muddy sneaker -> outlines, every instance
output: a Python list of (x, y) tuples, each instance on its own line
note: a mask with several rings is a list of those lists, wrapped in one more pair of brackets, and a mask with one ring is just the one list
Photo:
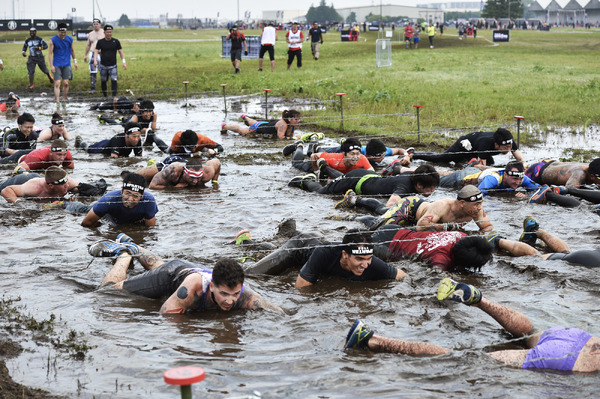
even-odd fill
[(230, 245), (241, 245), (246, 242), (250, 242), (252, 239), (251, 240), (251, 235), (249, 230), (241, 230), (232, 241), (227, 244)]
[(291, 144), (287, 145), (283, 148), (282, 152), (284, 156), (288, 156), (295, 152), (298, 146), (302, 144), (303, 143), (302, 140), (297, 140), (297, 141)]
[(119, 233), (115, 241), (118, 243), (128, 243), (135, 244), (132, 238), (129, 236), (123, 233)]
[(448, 299), (468, 305), (473, 305), (478, 303), (482, 300), (482, 295), (479, 289), (471, 285), (454, 281), (449, 278), (444, 278), (439, 285), (437, 293), (437, 299), (441, 301)]
[(132, 255), (137, 255), (139, 252), (139, 248), (136, 244), (128, 243), (120, 243), (110, 240), (101, 240), (92, 244), (88, 249), (89, 254), (95, 257), (112, 257), (119, 256), (121, 252), (125, 251)]
[(405, 150), (407, 154), (408, 155), (412, 157), (412, 155), (413, 155), (415, 151), (414, 147), (410, 147)]
[(324, 134), (322, 133), (306, 133), (301, 136), (301, 140), (304, 142), (309, 143), (313, 137), (314, 136), (316, 140), (317, 141), (321, 140), (324, 138)]
[(546, 194), (550, 189), (551, 188), (547, 185), (542, 185), (538, 190), (533, 193), (528, 202), (531, 203), (536, 203), (545, 204), (546, 202)]
[(317, 179), (316, 175), (314, 173), (310, 173), (302, 176), (296, 176), (293, 178), (288, 182), (288, 186), (300, 188), (302, 188), (302, 185), (303, 181), (307, 180), (311, 180), (316, 181)]
[(568, 189), (564, 186), (553, 186), (551, 187), (553, 192), (560, 195), (564, 195), (568, 194)]
[(317, 164), (319, 172), (319, 177), (320, 179), (324, 179), (328, 177), (327, 168), (328, 165), (326, 160), (322, 158), (320, 158), (317, 160)]
[(357, 319), (352, 326), (348, 332), (344, 346), (344, 349), (351, 348), (366, 348), (368, 341), (375, 333), (367, 326), (361, 320)]
[(226, 123), (222, 123), (221, 126), (221, 128), (220, 133), (223, 134), (227, 134), (228, 132), (228, 130), (223, 128), (226, 126)]
[(384, 169), (381, 173), (382, 176), (389, 176), (398, 174), (401, 166), (401, 160), (399, 159), (395, 159), (395, 160), (391, 162), (389, 166)]
[(75, 147), (78, 148), (80, 147), (83, 140), (82, 139), (81, 135), (76, 135), (75, 140)]
[(507, 238), (501, 235), (496, 231), (492, 231), (486, 236), (485, 237), (488, 242), (493, 245), (496, 250), (500, 249), (499, 248), (499, 243), (500, 239), (504, 239)]
[(356, 216), (357, 215), (350, 215), (348, 214), (344, 215), (334, 214), (326, 217), (324, 218), (328, 220), (345, 221), (351, 221), (355, 220)]
[(43, 205), (42, 209), (45, 210), (58, 209), (62, 209), (64, 204), (64, 201), (60, 200), (59, 201), (55, 201), (51, 203)]
[(467, 167), (474, 167), (476, 165), (480, 164), (479, 159), (477, 158), (473, 158), (464, 166)]
[(104, 120), (104, 116), (101, 114), (97, 116), (98, 120), (100, 124), (104, 124), (107, 122)]
[(320, 148), (320, 147), (317, 136), (316, 134), (312, 136), (311, 137), (307, 150), (307, 156), (309, 156), (309, 157), (314, 153), (318, 153)]
[(523, 232), (519, 240), (519, 241), (523, 242), (532, 246), (536, 243), (537, 237), (537, 232), (539, 228), (539, 223), (531, 215), (525, 218), (523, 225)]
[(334, 205), (334, 209), (347, 208), (352, 208), (355, 206), (357, 194), (351, 189), (348, 189), (344, 195), (343, 199), (339, 201)]

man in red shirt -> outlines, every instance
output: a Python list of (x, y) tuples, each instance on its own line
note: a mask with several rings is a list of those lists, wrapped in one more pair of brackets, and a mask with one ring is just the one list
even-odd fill
[(246, 40), (244, 34), (238, 31), (238, 25), (233, 25), (228, 36), (227, 35), (226, 40), (231, 40), (231, 45), (230, 56), (232, 64), (235, 69), (235, 74), (237, 74), (241, 71), (239, 67), (240, 61), (242, 58), (242, 43), (244, 48), (244, 55), (248, 55), (248, 50)]
[(404, 30), (405, 34), (404, 33), (404, 37), (406, 44), (406, 49), (412, 48), (412, 41), (414, 30), (411, 23), (409, 22), (406, 26)]
[[(200, 157), (204, 155), (211, 156), (223, 152), (223, 147), (213, 140), (208, 137), (190, 130), (176, 133), (173, 137), (169, 151), (169, 154), (174, 155), (178, 155), (184, 157)], [(208, 154), (203, 154), (204, 151)]]
[[(365, 156), (361, 152), (361, 144), (359, 140), (355, 138), (347, 138), (340, 146), (341, 153), (329, 153), (325, 152), (315, 153), (311, 154), (311, 160), (314, 172), (315, 171), (319, 170), (320, 164), (319, 159), (323, 159), (327, 162), (327, 166), (344, 174), (356, 169), (364, 169), (374, 171), (373, 167)], [(329, 174), (329, 177), (334, 178), (339, 176)]]
[(51, 145), (33, 151), (20, 158), (16, 171), (22, 168), (28, 171), (44, 171), (51, 166), (57, 166), (70, 169), (74, 169), (74, 165), (71, 153), (67, 148), (67, 142), (60, 139), (55, 139)]

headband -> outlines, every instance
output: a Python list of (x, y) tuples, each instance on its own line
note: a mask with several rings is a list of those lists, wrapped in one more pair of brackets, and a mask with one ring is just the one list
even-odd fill
[(58, 28), (58, 31), (67, 31), (67, 28), (65, 27), (61, 27), (63, 28)]
[(67, 150), (67, 148), (59, 147), (52, 147), (50, 148), (51, 152), (66, 152)]
[(348, 244), (345, 251), (351, 255), (355, 255), (359, 256), (364, 255), (372, 255), (373, 253), (373, 245), (371, 244), (366, 243), (362, 243), (358, 244)]
[(68, 175), (65, 175), (64, 177), (53, 182), (47, 182), (47, 184), (60, 185), (62, 185), (68, 182)]
[(463, 200), (469, 202), (473, 202), (482, 201), (483, 199), (483, 195), (480, 191), (478, 194), (476, 194), (469, 196), (465, 198), (461, 198), (459, 195), (457, 198), (459, 200)]
[(126, 133), (129, 134), (136, 132), (139, 132), (140, 130), (140, 128), (138, 127), (131, 127), (133, 128), (128, 129)]
[(143, 194), (145, 190), (146, 189), (142, 186), (134, 183), (126, 182), (124, 182), (122, 186), (123, 191), (124, 190), (128, 190), (136, 192)]
[(201, 178), (204, 174), (204, 173), (203, 169), (199, 171), (191, 170), (186, 167), (184, 167), (184, 172), (189, 176), (193, 178)]
[(93, 22), (96, 22), (101, 23), (101, 20), (97, 18), (95, 18), (94, 17)]
[(62, 119), (54, 119), (51, 121), (52, 125), (64, 125), (64, 120)]
[(525, 174), (523, 172), (511, 170), (509, 171), (505, 171), (505, 173), (506, 175), (516, 177), (523, 178)]
[(506, 139), (508, 140), (503, 140), (498, 143), (499, 145), (503, 145), (512, 144), (513, 142), (513, 140), (511, 139)]
[(349, 152), (353, 150), (359, 150), (360, 152), (361, 148), (360, 146), (350, 145), (347, 150), (346, 152)]

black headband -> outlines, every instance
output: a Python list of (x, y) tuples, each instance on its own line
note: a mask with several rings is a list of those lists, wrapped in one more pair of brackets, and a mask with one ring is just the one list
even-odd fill
[(124, 190), (128, 190), (136, 192), (143, 194), (145, 190), (145, 189), (143, 186), (136, 184), (128, 182), (124, 182), (122, 186), (123, 191)]
[(373, 244), (365, 243), (362, 243), (358, 244), (350, 244), (346, 246), (346, 252), (350, 254), (351, 255), (361, 256), (362, 255), (372, 255), (373, 253), (373, 248), (374, 248)]
[(513, 140), (512, 139), (508, 139), (506, 140), (502, 140), (497, 143), (497, 144), (502, 145), (512, 144), (513, 142)]
[(523, 178), (525, 174), (524, 173), (519, 171), (509, 170), (510, 171), (505, 171), (505, 173), (506, 175), (516, 177)]
[(469, 202), (473, 202), (482, 201), (483, 199), (483, 195), (480, 191), (479, 193), (471, 195), (465, 198), (460, 197), (460, 195), (456, 198), (459, 200), (463, 200)]
[(64, 125), (64, 120), (62, 119), (54, 119), (50, 122), (54, 125)]

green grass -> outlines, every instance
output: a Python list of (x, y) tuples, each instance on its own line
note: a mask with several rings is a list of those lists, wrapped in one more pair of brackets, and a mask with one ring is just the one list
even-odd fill
[[(304, 43), (304, 69), (286, 71), (286, 46), (280, 31), (276, 48), (276, 72), (270, 73), (267, 61), (264, 73), (257, 72), (258, 60), (242, 61), (242, 74), (234, 76), (230, 61), (220, 57), (220, 38), (226, 31), (199, 31), (116, 29), (114, 36), (121, 39), (129, 67), (127, 71), (120, 70), (120, 87), (155, 98), (170, 98), (183, 95), (183, 80), (190, 81), (188, 90), (191, 95), (220, 95), (222, 82), (228, 84), (227, 94), (261, 94), (263, 88), (272, 89), (270, 95), (292, 99), (301, 98), (324, 101), (324, 109), (308, 112), (306, 122), (333, 129), (339, 128), (339, 107), (335, 93), (344, 91), (344, 129), (363, 134), (394, 135), (399, 132), (413, 132), (417, 130), (416, 118), (393, 114), (414, 112), (413, 104), (423, 105), (420, 121), (422, 131), (494, 124), (513, 123), (513, 115), (523, 115), (527, 122), (539, 125), (582, 126), (597, 122), (600, 82), (598, 61), (600, 53), (600, 30), (555, 29), (549, 32), (527, 31), (511, 31), (511, 42), (493, 46), (491, 42), (491, 31), (480, 31), (477, 39), (458, 41), (455, 30), (449, 28), (443, 38), (435, 37), (435, 49), (429, 50), (426, 36), (418, 50), (406, 51), (402, 43), (394, 43), (392, 54), (393, 66), (377, 69), (375, 61), (376, 32), (362, 33), (359, 42), (340, 42), (338, 33), (326, 33), (319, 62), (312, 61), (309, 43)], [(15, 42), (0, 45), (0, 52), (7, 68), (0, 74), (3, 89), (22, 92), (27, 82), (25, 59), (21, 57), (21, 47), (26, 34), (0, 33), (0, 42)], [(76, 52), (81, 67), (72, 83), (72, 91), (84, 94), (88, 87), (87, 67), (83, 62), (84, 42), (76, 42)], [(48, 84), (36, 74), (36, 85)], [(144, 41), (144, 39), (174, 39), (179, 41)], [(50, 32), (42, 32), (42, 37), (49, 41)], [(430, 135), (425, 141), (438, 139)], [(259, 34), (250, 30), (246, 35)]]

